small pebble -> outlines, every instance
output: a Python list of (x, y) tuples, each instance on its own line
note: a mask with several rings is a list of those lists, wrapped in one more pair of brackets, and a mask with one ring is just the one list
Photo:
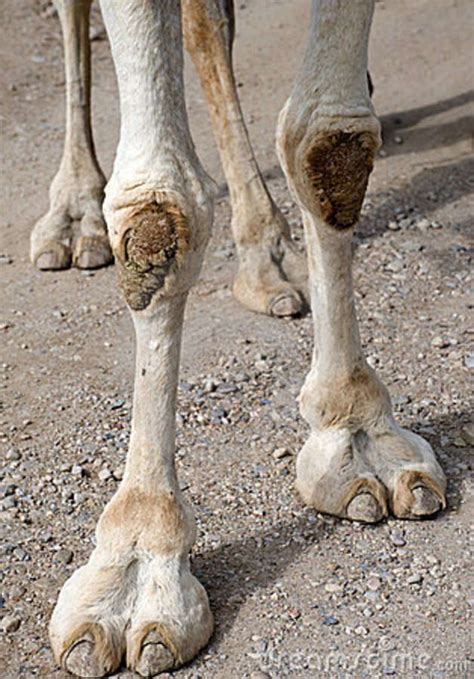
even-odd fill
[(464, 357), (464, 366), (469, 369), (471, 370), (474, 369), (474, 354), (471, 354)]
[(112, 472), (107, 468), (102, 468), (98, 474), (99, 479), (102, 481), (107, 481), (112, 476)]
[(66, 565), (72, 562), (74, 556), (72, 551), (68, 549), (60, 549), (55, 555), (54, 560), (57, 562), (62, 563)]
[(330, 626), (338, 625), (339, 624), (339, 620), (333, 616), (329, 615), (330, 616), (325, 616), (323, 619), (323, 625)]
[(267, 648), (267, 643), (265, 639), (260, 639), (255, 642), (254, 647), (255, 651), (261, 654), (264, 653)]
[(7, 615), (1, 620), (0, 627), (2, 631), (8, 634), (16, 632), (19, 628), (22, 622), (20, 617), (13, 615)]
[(111, 410), (116, 410), (121, 409), (124, 405), (125, 402), (122, 400), (118, 400), (113, 403), (110, 405)]
[(381, 586), (381, 582), (379, 578), (377, 577), (370, 577), (367, 581), (367, 585), (369, 589), (373, 591), (377, 591)]
[(325, 590), (330, 593), (332, 593), (339, 592), (343, 590), (343, 585), (342, 585), (338, 583), (330, 582), (325, 585)]
[(45, 544), (52, 541), (53, 537), (52, 533), (48, 531), (44, 531), (46, 532), (41, 533), (39, 537), (40, 541)]
[(217, 386), (217, 385), (214, 379), (210, 378), (204, 382), (203, 391), (206, 393), (211, 393), (215, 391)]
[(401, 547), (406, 545), (406, 541), (404, 536), (402, 532), (396, 531), (394, 531), (390, 533), (390, 539), (393, 544), (398, 547)]
[(425, 231), (430, 228), (431, 225), (429, 220), (425, 218), (422, 218), (416, 222), (416, 227), (421, 230)]
[(407, 578), (407, 584), (413, 585), (414, 584), (419, 584), (423, 581), (423, 577), (420, 573), (417, 573), (413, 574)]
[(289, 449), (282, 447), (281, 448), (277, 448), (273, 453), (273, 458), (277, 460), (278, 460), (290, 455)]
[(1, 503), (1, 509), (4, 510), (9, 510), (15, 508), (17, 504), (17, 500), (15, 496), (11, 495), (9, 496), (4, 498)]
[(125, 469), (124, 466), (121, 466), (114, 469), (112, 473), (114, 478), (119, 481), (123, 479)]
[(5, 456), (7, 461), (17, 461), (21, 459), (21, 455), (19, 451), (16, 449), (12, 448), (7, 451), (6, 456)]
[(21, 547), (16, 547), (18, 548), (15, 548), (13, 553), (16, 558), (21, 561), (26, 561), (30, 560), (30, 557), (28, 553)]
[(448, 341), (440, 336), (435, 336), (431, 341), (431, 346), (435, 347), (436, 348), (444, 348), (448, 346), (449, 346), (449, 341)]
[(402, 260), (398, 259), (393, 259), (386, 265), (386, 269), (395, 273), (398, 273), (402, 271), (404, 267), (404, 264)]

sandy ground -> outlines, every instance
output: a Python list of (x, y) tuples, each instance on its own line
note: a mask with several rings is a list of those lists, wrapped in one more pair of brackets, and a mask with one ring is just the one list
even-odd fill
[[(417, 523), (389, 521), (375, 527), (356, 525), (316, 514), (302, 505), (293, 488), (295, 455), (308, 433), (294, 402), (310, 360), (312, 320), (277, 321), (246, 312), (232, 298), (230, 288), (236, 262), (229, 227), (228, 199), (201, 92), (191, 70), (187, 69), (189, 113), (198, 150), (205, 166), (221, 185), (213, 237), (200, 282), (192, 292), (188, 306), (179, 397), (178, 463), (181, 482), (196, 511), (200, 536), (193, 552), (194, 571), (207, 587), (216, 620), (216, 632), (206, 651), (175, 676), (186, 678), (372, 677), (389, 676), (452, 678), (472, 676), (469, 618), (470, 511), (473, 505), (469, 473), (473, 439), (469, 383), (474, 363), (471, 281), (474, 173), (472, 154), (473, 48), (474, 5), (468, 0), (389, 0), (377, 3), (370, 57), (377, 109), (383, 120), (385, 145), (373, 174), (356, 243), (355, 277), (362, 336), (369, 359), (390, 388), (400, 422), (428, 437), (449, 477), (448, 510), (435, 520)], [(34, 270), (28, 260), (28, 236), (33, 223), (47, 208), (47, 192), (61, 155), (64, 115), (62, 53), (58, 21), (43, 2), (3, 0), (0, 11), (1, 161), (0, 204), (2, 378), (1, 567), (2, 571), (0, 676), (5, 677), (59, 677), (48, 646), (46, 625), (60, 585), (91, 551), (95, 521), (121, 475), (128, 441), (133, 370), (133, 339), (130, 318), (117, 291), (113, 267), (90, 275), (75, 271), (45, 274)], [(300, 222), (277, 165), (273, 139), (276, 116), (289, 91), (303, 42), (310, 1), (252, 0), (238, 3), (236, 65), (239, 88), (254, 147), (271, 190), (293, 224), (296, 242), (302, 243)], [(105, 171), (110, 172), (119, 127), (116, 88), (107, 42), (101, 38), (97, 13), (94, 17), (94, 119), (98, 152)]]

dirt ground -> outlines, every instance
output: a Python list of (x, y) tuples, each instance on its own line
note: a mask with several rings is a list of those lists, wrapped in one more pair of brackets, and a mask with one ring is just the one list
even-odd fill
[[(387, 0), (377, 3), (370, 54), (375, 104), (384, 125), (384, 146), (373, 173), (356, 242), (355, 281), (362, 337), (369, 359), (389, 387), (400, 423), (422, 434), (432, 443), (449, 478), (448, 509), (434, 520), (363, 526), (320, 515), (302, 505), (293, 488), (295, 456), (309, 432), (294, 401), (309, 365), (312, 342), (312, 318), (278, 321), (247, 312), (232, 299), (231, 283), (237, 261), (229, 227), (228, 199), (199, 84), (187, 64), (189, 114), (198, 150), (207, 170), (221, 185), (214, 230), (202, 276), (188, 303), (178, 407), (178, 465), (182, 486), (195, 509), (199, 533), (193, 556), (194, 571), (208, 590), (217, 626), (211, 642), (195, 661), (175, 674), (182, 679), (357, 677), (395, 676), (445, 678), (472, 676), (469, 573), (472, 488), (469, 477), (474, 439), (469, 384), (474, 366), (471, 282), (474, 173), (472, 150), (474, 4), (467, 0)], [(133, 375), (133, 338), (130, 317), (116, 289), (114, 267), (93, 273), (36, 271), (28, 261), (28, 232), (47, 207), (48, 187), (60, 160), (64, 119), (62, 53), (59, 26), (46, 1), (2, 0), (0, 22), (1, 150), (0, 215), (2, 442), (0, 557), (2, 574), (0, 675), (7, 678), (58, 677), (47, 641), (47, 622), (61, 583), (91, 552), (95, 522), (121, 476), (128, 442)], [(287, 191), (274, 151), (275, 118), (290, 90), (307, 24), (309, 0), (251, 0), (237, 3), (236, 73), (245, 114), (256, 152), (271, 191), (290, 219), (297, 243), (303, 244), (299, 217)], [(93, 23), (93, 91), (96, 144), (104, 170), (110, 173), (118, 132), (118, 101), (108, 46), (96, 12)]]

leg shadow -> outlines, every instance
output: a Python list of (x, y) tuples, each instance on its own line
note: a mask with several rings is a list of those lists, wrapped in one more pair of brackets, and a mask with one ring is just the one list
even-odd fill
[[(387, 158), (403, 154), (427, 151), (446, 146), (451, 146), (465, 139), (469, 139), (473, 136), (474, 126), (474, 117), (470, 116), (463, 116), (452, 121), (427, 127), (410, 129), (399, 127), (394, 131), (398, 132), (403, 140), (402, 144), (395, 142), (395, 138), (392, 131), (383, 128), (383, 147), (387, 154)], [(381, 157), (380, 161), (386, 159)]]
[(419, 212), (428, 215), (435, 210), (458, 201), (462, 197), (474, 194), (474, 159), (470, 157), (465, 157), (458, 161), (434, 167), (426, 167), (396, 190), (369, 195), (369, 199), (378, 204), (375, 209), (362, 216), (357, 233), (359, 239), (364, 240), (381, 235), (387, 228), (387, 224), (393, 217), (396, 210), (408, 212), (412, 211), (414, 205)]
[(467, 92), (451, 97), (444, 100), (423, 106), (403, 111), (394, 112), (380, 117), (380, 121), (384, 130), (391, 131), (401, 128), (407, 128), (417, 124), (425, 118), (440, 114), (474, 101), (474, 89)]
[(329, 537), (333, 531), (333, 526), (328, 522), (314, 519), (315, 515), (311, 509), (305, 509), (300, 517), (292, 521), (276, 523), (269, 531), (262, 534), (256, 533), (239, 541), (225, 544), (214, 550), (193, 556), (193, 572), (206, 588), (216, 620), (216, 629), (214, 640), (218, 642), (232, 627), (239, 610), (255, 591), (266, 588), (281, 577), (287, 568), (297, 557)]
[(458, 411), (433, 418), (418, 426), (413, 428), (427, 439), (432, 446), (448, 478), (447, 499), (447, 513), (459, 511), (464, 493), (463, 487), (468, 479), (472, 479), (473, 467), (472, 445), (466, 440), (464, 446), (454, 445), (454, 441), (462, 437), (462, 428), (472, 422), (472, 410)]

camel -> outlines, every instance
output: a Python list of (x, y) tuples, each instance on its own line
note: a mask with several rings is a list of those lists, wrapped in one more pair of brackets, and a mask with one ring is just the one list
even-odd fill
[[(232, 71), (233, 11), (230, 0), (100, 0), (116, 70), (120, 96), (121, 130), (113, 171), (103, 194), (105, 181), (95, 156), (90, 121), (90, 64), (88, 21), (91, 0), (55, 0), (64, 35), (67, 107), (65, 147), (61, 165), (51, 187), (49, 212), (33, 228), (31, 258), (40, 269), (95, 268), (115, 259), (120, 289), (130, 310), (136, 333), (136, 371), (130, 446), (122, 483), (98, 520), (96, 545), (87, 564), (75, 571), (62, 588), (50, 622), (50, 637), (56, 661), (66, 670), (81, 677), (101, 677), (117, 670), (125, 657), (127, 666), (143, 677), (154, 676), (188, 662), (208, 643), (214, 627), (206, 591), (190, 570), (189, 553), (196, 537), (193, 511), (181, 493), (175, 469), (175, 410), (183, 316), (188, 292), (198, 277), (212, 224), (214, 185), (198, 161), (188, 127), (183, 84), (183, 40), (193, 59), (205, 91), (230, 192), (233, 232), (240, 261), (234, 289), (237, 299), (256, 312), (288, 317), (302, 311), (306, 270), (291, 243), (289, 228), (265, 187), (244, 127)], [(314, 320), (314, 348), (312, 364), (299, 396), (301, 413), (312, 430), (296, 461), (296, 486), (304, 502), (321, 512), (356, 521), (378, 522), (389, 514), (405, 520), (430, 516), (445, 507), (445, 477), (428, 442), (395, 423), (388, 391), (365, 360), (358, 329), (352, 286), (352, 241), (380, 137), (380, 127), (368, 92), (367, 53), (374, 0), (314, 0), (305, 55), (291, 93), (278, 119), (277, 152), (292, 194), (301, 211), (306, 237), (310, 303)], [(80, 236), (72, 249), (71, 221), (80, 221)]]

